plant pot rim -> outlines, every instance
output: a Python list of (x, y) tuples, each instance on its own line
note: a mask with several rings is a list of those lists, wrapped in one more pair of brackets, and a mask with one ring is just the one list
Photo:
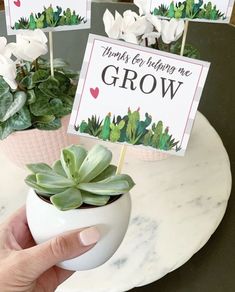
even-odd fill
[(48, 207), (52, 208), (57, 211), (65, 213), (66, 212), (71, 211), (75, 212), (73, 211), (85, 212), (89, 210), (100, 210), (112, 206), (116, 203), (121, 199), (127, 195), (129, 194), (129, 192), (116, 196), (115, 195), (116, 199), (115, 199), (109, 203), (103, 206), (92, 206), (92, 205), (85, 207), (80, 207), (75, 209), (71, 209), (66, 211), (62, 211), (58, 209), (49, 201), (48, 201), (44, 198), (36, 193), (36, 191), (32, 188), (30, 188), (31, 192), (33, 192), (35, 196), (43, 205), (47, 205)]

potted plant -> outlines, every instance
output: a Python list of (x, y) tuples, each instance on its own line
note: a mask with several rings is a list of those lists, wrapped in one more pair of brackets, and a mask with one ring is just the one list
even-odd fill
[(96, 145), (88, 152), (81, 146), (73, 145), (69, 147), (61, 150), (61, 158), (54, 163), (52, 167), (43, 163), (27, 165), (32, 173), (26, 178), (26, 182), (31, 188), (29, 192), (26, 205), (28, 224), (36, 243), (41, 243), (61, 233), (69, 230), (91, 226), (97, 226), (101, 234), (101, 239), (94, 248), (85, 254), (77, 258), (60, 263), (59, 266), (65, 269), (72, 270), (85, 270), (97, 267), (105, 262), (112, 256), (119, 246), (122, 241), (127, 229), (130, 215), (131, 204), (129, 192), (135, 184), (130, 176), (125, 174), (116, 174), (116, 167), (110, 164), (112, 159), (112, 153), (106, 148), (100, 145)]
[(6, 38), (0, 37), (0, 141), (0, 149), (4, 151), (11, 159), (15, 163), (21, 167), (28, 163), (41, 161), (50, 162), (59, 157), (59, 153), (60, 149), (75, 142), (74, 137), (66, 134), (69, 119), (76, 90), (76, 81), (78, 77), (78, 73), (68, 69), (66, 63), (61, 59), (54, 59), (54, 76), (51, 76), (50, 63), (40, 57), (48, 52), (46, 35), (42, 31), (38, 29), (34, 31), (26, 31), (16, 36), (16, 43), (11, 43), (7, 44)]

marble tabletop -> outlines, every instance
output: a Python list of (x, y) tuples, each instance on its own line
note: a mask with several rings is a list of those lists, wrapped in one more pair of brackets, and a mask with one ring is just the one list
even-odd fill
[[(122, 292), (138, 286), (142, 286), (155, 281), (184, 264), (205, 244), (214, 232), (224, 216), (231, 189), (231, 176), (229, 159), (219, 136), (202, 115), (198, 113), (187, 153), (184, 158), (172, 156), (165, 160), (152, 162), (142, 161), (130, 147), (128, 151), (124, 171), (132, 175), (137, 184), (131, 195), (133, 204), (132, 214), (128, 231), (121, 246), (113, 257), (104, 265), (94, 270), (76, 273), (66, 282), (58, 288), (59, 292), (87, 292)], [(0, 153), (1, 169), (0, 202), (0, 222), (2, 220), (25, 202), (27, 188), (23, 182), (26, 172), (14, 166)], [(115, 161), (118, 157), (120, 146), (108, 143), (105, 144), (112, 149)], [(78, 142), (90, 148), (94, 144), (94, 140), (83, 139)]]

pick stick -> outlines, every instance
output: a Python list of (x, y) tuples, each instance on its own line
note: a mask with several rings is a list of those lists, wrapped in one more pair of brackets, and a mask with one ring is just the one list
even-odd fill
[(127, 145), (123, 145), (121, 151), (118, 164), (116, 174), (121, 174), (124, 164), (125, 160), (125, 158), (127, 150)]
[(54, 60), (54, 56), (53, 41), (53, 34), (51, 30), (49, 33), (49, 39), (50, 55), (50, 62), (51, 72), (51, 76), (54, 77), (54, 66), (53, 62)]
[(188, 30), (189, 24), (189, 20), (187, 20), (185, 21), (185, 25), (184, 32), (182, 42), (180, 55), (182, 56), (184, 55), (184, 51), (187, 37)]

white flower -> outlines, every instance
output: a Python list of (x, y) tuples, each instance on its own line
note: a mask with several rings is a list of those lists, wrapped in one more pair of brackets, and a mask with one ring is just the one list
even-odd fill
[(103, 20), (105, 28), (105, 31), (108, 36), (109, 37), (115, 39), (120, 39), (121, 33), (122, 21), (122, 17), (116, 10), (115, 15), (115, 19), (111, 12), (107, 9), (106, 10), (103, 16)]
[(148, 1), (146, 0), (134, 0), (134, 4), (139, 8), (139, 14), (142, 15), (146, 15), (151, 11), (147, 11), (147, 9)]
[(11, 45), (13, 55), (17, 58), (25, 61), (29, 61), (32, 62), (38, 58), (39, 56), (44, 55), (48, 52), (47, 41), (48, 41), (46, 35), (39, 29), (37, 29), (33, 31), (25, 31), (18, 34), (17, 33), (16, 40), (16, 44), (14, 43), (8, 44)]
[(10, 59), (11, 55), (11, 50), (9, 45), (7, 45), (7, 41), (5, 37), (0, 37), (0, 76), (4, 77), (3, 78), (13, 90), (17, 88), (17, 84), (15, 80), (16, 76), (16, 66), (14, 62)]
[(176, 41), (180, 38), (183, 33), (184, 29), (184, 22), (183, 20), (179, 20), (172, 18), (170, 21), (166, 20), (162, 20), (161, 26), (162, 32), (162, 40), (165, 44), (169, 44), (172, 42)]

